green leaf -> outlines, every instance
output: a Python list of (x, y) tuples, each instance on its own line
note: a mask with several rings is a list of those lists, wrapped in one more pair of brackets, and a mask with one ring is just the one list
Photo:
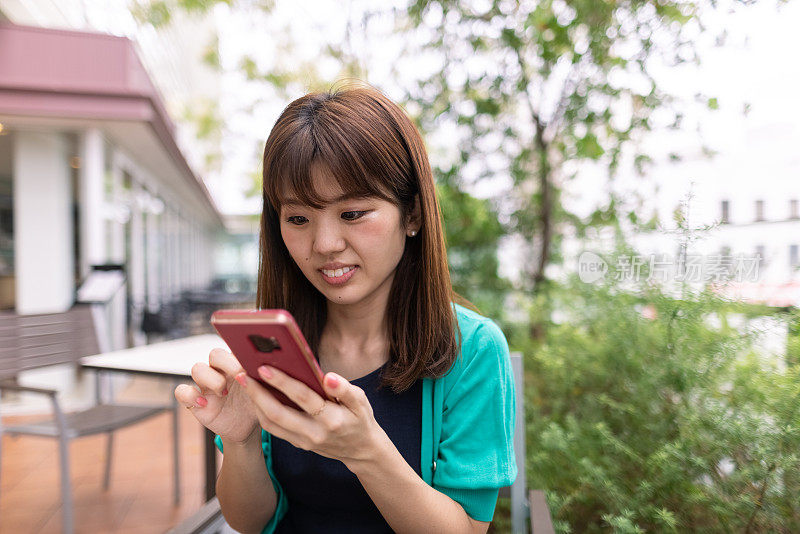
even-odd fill
[(604, 154), (604, 150), (600, 145), (596, 136), (592, 133), (588, 133), (583, 137), (578, 139), (576, 143), (577, 155), (580, 158), (588, 158), (596, 160), (600, 158)]

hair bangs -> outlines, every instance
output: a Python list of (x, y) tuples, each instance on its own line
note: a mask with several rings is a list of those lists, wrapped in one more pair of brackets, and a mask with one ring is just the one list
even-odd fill
[(265, 154), (264, 185), (265, 195), (276, 211), (289, 199), (316, 209), (324, 207), (326, 200), (313, 187), (314, 173), (322, 173), (327, 177), (335, 179), (344, 194), (356, 197), (377, 197), (397, 204), (401, 199), (393, 184), (404, 177), (403, 163), (392, 154), (396, 149), (391, 140), (376, 138), (375, 133), (354, 124), (352, 113), (347, 116), (339, 116), (335, 105), (328, 101), (324, 107), (318, 105), (304, 113), (300, 113), (297, 121), (289, 121), (270, 154)]

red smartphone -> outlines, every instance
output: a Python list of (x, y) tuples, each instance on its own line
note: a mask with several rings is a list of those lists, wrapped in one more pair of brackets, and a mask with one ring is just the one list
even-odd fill
[(244, 368), (248, 375), (263, 385), (283, 404), (302, 411), (300, 407), (280, 391), (261, 380), (257, 370), (260, 366), (266, 364), (276, 368), (296, 379), (301, 381), (325, 399), (337, 402), (325, 393), (322, 385), (324, 375), (305, 338), (293, 317), (288, 311), (281, 309), (251, 310), (232, 310), (227, 309), (215, 311), (212, 315), (211, 324), (223, 339)]

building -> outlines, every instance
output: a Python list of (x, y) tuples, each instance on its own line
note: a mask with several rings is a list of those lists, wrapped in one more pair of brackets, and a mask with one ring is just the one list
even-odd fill
[[(123, 266), (127, 281), (107, 306), (111, 348), (121, 348), (146, 342), (139, 326), (145, 309), (155, 310), (177, 299), (182, 291), (207, 286), (214, 275), (214, 251), (218, 239), (226, 234), (223, 221), (203, 182), (193, 172), (176, 143), (175, 128), (130, 39), (103, 34), (14, 25), (0, 22), (0, 274), (0, 305), (6, 313), (29, 314), (64, 312), (75, 303), (76, 290), (95, 265), (116, 264)], [(47, 380), (70, 383), (69, 371)]]

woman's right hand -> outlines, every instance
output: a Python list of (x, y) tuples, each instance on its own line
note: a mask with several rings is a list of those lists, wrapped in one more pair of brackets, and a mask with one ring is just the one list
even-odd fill
[(190, 410), (198, 421), (212, 432), (219, 435), (223, 440), (242, 443), (256, 439), (260, 441), (260, 425), (250, 398), (235, 378), (239, 374), (245, 372), (238, 360), (231, 353), (221, 349), (213, 349), (209, 356), (209, 363), (198, 362), (192, 367), (191, 375), (197, 387), (186, 384), (178, 385), (174, 392), (176, 399)]

